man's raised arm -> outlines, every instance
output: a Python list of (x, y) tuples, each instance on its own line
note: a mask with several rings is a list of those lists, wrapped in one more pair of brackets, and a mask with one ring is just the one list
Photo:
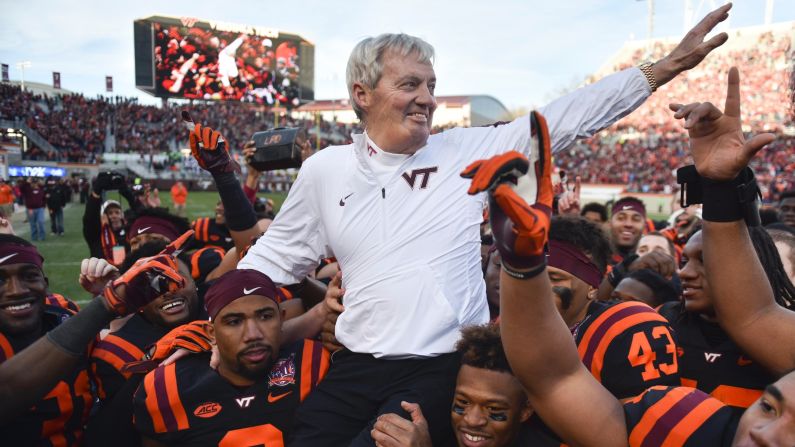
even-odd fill
[(704, 42), (705, 36), (727, 17), (732, 5), (729, 3), (711, 12), (689, 31), (676, 47), (667, 55), (648, 67), (644, 66), (630, 68), (606, 77), (595, 83), (578, 89), (550, 103), (539, 110), (549, 121), (553, 153), (568, 147), (578, 138), (586, 138), (609, 126), (638, 108), (656, 88), (665, 84), (682, 72), (697, 66), (710, 52), (727, 41), (728, 37), (727, 33), (721, 33)]
[[(547, 272), (544, 248), (548, 239), (553, 194), (551, 180), (551, 154), (546, 125), (541, 116), (532, 111), (531, 115), (539, 141), (539, 160), (535, 164), (535, 175), (522, 176), (529, 168), (528, 160), (517, 152), (510, 152), (473, 163), (461, 175), (472, 179), (469, 194), (489, 191), (490, 219), (496, 244), (502, 258), (501, 289), (501, 337), (511, 368), (526, 390), (532, 406), (548, 426), (571, 445), (623, 446), (627, 444), (627, 429), (621, 404), (585, 368), (580, 359), (572, 336), (557, 310)], [(536, 193), (530, 198), (521, 182), (527, 178), (536, 183)], [(514, 189), (511, 185), (520, 177), (519, 185)]]
[[(729, 73), (728, 89), (725, 109), (723, 113), (710, 103), (676, 104), (670, 105), (676, 112), (675, 117), (684, 119), (691, 138), (691, 149), (697, 171), (701, 179), (704, 206), (703, 211), (704, 264), (714, 299), (714, 305), (719, 322), (743, 351), (772, 372), (780, 375), (795, 369), (795, 340), (791, 337), (795, 326), (795, 313), (782, 307), (775, 302), (771, 287), (752, 244), (744, 217), (754, 212), (756, 184), (748, 164), (757, 151), (775, 139), (772, 134), (762, 134), (745, 141), (741, 130), (740, 109), (739, 72), (733, 67)], [(750, 190), (749, 202), (741, 203), (739, 187)]]

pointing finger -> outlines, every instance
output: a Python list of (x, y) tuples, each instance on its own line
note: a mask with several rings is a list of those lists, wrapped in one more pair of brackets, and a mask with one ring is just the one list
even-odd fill
[(729, 71), (728, 78), (728, 84), (726, 101), (724, 111), (725, 115), (740, 118), (740, 78), (738, 69), (736, 67), (732, 67)]

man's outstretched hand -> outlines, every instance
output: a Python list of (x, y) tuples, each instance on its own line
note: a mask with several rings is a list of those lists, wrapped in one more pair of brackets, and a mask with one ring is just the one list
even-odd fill
[(672, 104), (668, 107), (675, 112), (674, 118), (685, 119), (685, 127), (688, 131), (691, 141), (691, 151), (697, 171), (701, 176), (717, 181), (729, 181), (734, 179), (742, 169), (746, 167), (751, 159), (760, 149), (774, 140), (776, 136), (768, 133), (757, 135), (748, 140), (743, 137), (740, 118), (741, 106), (739, 72), (735, 66), (729, 70), (726, 102), (723, 113), (711, 103)]
[(705, 37), (721, 22), (728, 18), (728, 13), (732, 6), (730, 2), (711, 12), (689, 31), (676, 47), (666, 56), (655, 63), (652, 67), (655, 79), (660, 86), (670, 81), (680, 73), (696, 66), (712, 51), (723, 44), (728, 40), (728, 36), (725, 32), (717, 34), (705, 42)]

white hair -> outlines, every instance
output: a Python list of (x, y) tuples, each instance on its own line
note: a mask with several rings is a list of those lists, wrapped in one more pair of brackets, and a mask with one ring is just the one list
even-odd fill
[(354, 83), (360, 83), (373, 90), (383, 74), (383, 56), (388, 51), (394, 52), (404, 57), (412, 54), (416, 54), (419, 62), (433, 65), (434, 49), (430, 44), (419, 38), (405, 34), (390, 34), (386, 33), (375, 37), (369, 37), (359, 42), (352, 51), (348, 61), (346, 72), (346, 81), (350, 99), (353, 109), (359, 119), (364, 120), (364, 112), (354, 99), (353, 87)]

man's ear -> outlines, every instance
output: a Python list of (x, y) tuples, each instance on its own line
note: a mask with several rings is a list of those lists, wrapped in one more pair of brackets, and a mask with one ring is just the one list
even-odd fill
[(598, 289), (588, 285), (589, 289), (587, 295), (587, 299), (591, 301), (595, 301), (597, 299)]
[(215, 346), (217, 344), (216, 341), (214, 332), (215, 332), (213, 323), (206, 327), (208, 328), (207, 329), (207, 334), (210, 339), (210, 343)]
[(525, 404), (520, 413), (520, 422), (524, 423), (525, 422), (529, 419), (532, 414), (534, 413), (533, 408), (529, 400), (528, 399), (525, 403)]
[(371, 89), (370, 89), (361, 83), (355, 82), (352, 89), (352, 98), (356, 103), (359, 108), (366, 112), (369, 107), (371, 100)]

